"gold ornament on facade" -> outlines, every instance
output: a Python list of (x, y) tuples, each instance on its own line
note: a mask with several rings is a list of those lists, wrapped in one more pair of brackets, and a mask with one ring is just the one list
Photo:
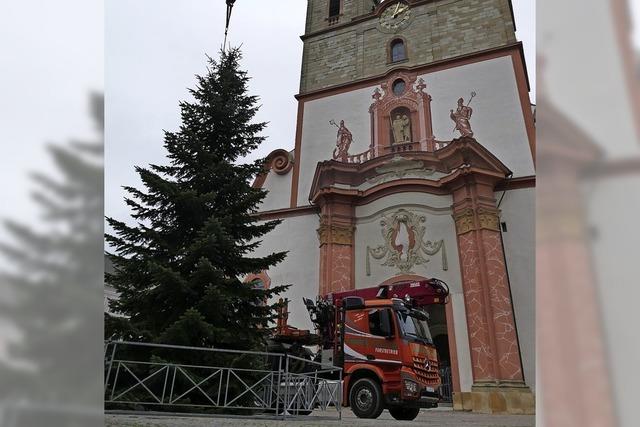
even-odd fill
[(352, 245), (355, 231), (355, 227), (333, 224), (329, 225), (325, 224), (321, 224), (317, 231), (320, 244), (329, 244), (327, 243), (346, 245)]
[(453, 215), (456, 227), (457, 234), (459, 235), (464, 234), (475, 229), (474, 220), (474, 212), (470, 207), (464, 210)]
[[(476, 212), (470, 208), (468, 208), (453, 215), (456, 226), (456, 230), (458, 235), (464, 234), (471, 231), (479, 229), (486, 229), (496, 231), (500, 231), (499, 224), (500, 220), (499, 211), (485, 208), (478, 208)], [(475, 220), (477, 216), (477, 227)]]
[(366, 251), (366, 272), (367, 276), (371, 275), (370, 257), (379, 260), (385, 259), (381, 265), (385, 266), (396, 267), (401, 274), (412, 274), (413, 266), (425, 264), (429, 261), (428, 256), (433, 256), (440, 252), (442, 259), (442, 269), (446, 271), (448, 267), (444, 240), (434, 241), (424, 240), (426, 229), (426, 216), (413, 213), (404, 209), (400, 209), (388, 217), (384, 216), (380, 222), (382, 228), (381, 232), (384, 240), (384, 244), (374, 248), (367, 246)]
[(478, 213), (480, 228), (487, 229), (495, 231), (499, 231), (499, 211), (490, 210), (482, 208), (478, 208)]

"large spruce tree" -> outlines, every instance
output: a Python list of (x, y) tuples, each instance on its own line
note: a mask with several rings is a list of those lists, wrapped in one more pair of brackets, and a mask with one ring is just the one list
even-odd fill
[(177, 132), (165, 132), (164, 145), (167, 151), (168, 164), (136, 168), (145, 188), (124, 187), (130, 196), (125, 199), (132, 210), (132, 221), (127, 222), (106, 218), (114, 233), (105, 236), (114, 251), (109, 254), (116, 272), (106, 275), (106, 281), (118, 291), (119, 299), (112, 302), (112, 309), (125, 316), (106, 318), (106, 336), (140, 341), (210, 347), (241, 349), (264, 349), (264, 341), (275, 313), (275, 304), (268, 302), (287, 287), (281, 286), (263, 289), (243, 283), (243, 276), (269, 269), (283, 260), (287, 253), (279, 252), (262, 257), (252, 256), (252, 252), (259, 246), (261, 237), (276, 227), (279, 221), (260, 222), (255, 214), (267, 191), (250, 186), (252, 178), (262, 172), (264, 161), (242, 163), (243, 158), (265, 139), (260, 134), (267, 124), (253, 121), (258, 109), (256, 97), (247, 94), (248, 75), (239, 68), (240, 50), (233, 49), (221, 53), (219, 60), (210, 59), (207, 74), (197, 77), (196, 89), (189, 90), (194, 100), (180, 103), (182, 124)]
[[(7, 239), (0, 243), (1, 270), (0, 275), (0, 333), (16, 330), (21, 339), (6, 342), (7, 355), (0, 358), (0, 404), (3, 398), (36, 402), (41, 405), (58, 402), (57, 412), (62, 416), (70, 407), (92, 405), (101, 398), (103, 391), (103, 376), (95, 368), (102, 355), (100, 340), (103, 299), (103, 281), (102, 272), (104, 220), (103, 169), (103, 95), (95, 94), (90, 97), (91, 114), (97, 133), (94, 140), (74, 140), (67, 144), (52, 144), (47, 147), (53, 163), (53, 169), (33, 173), (33, 208), (39, 215), (37, 224), (28, 224), (21, 220), (6, 220)], [(43, 416), (49, 416), (47, 425), (59, 425), (48, 411)]]

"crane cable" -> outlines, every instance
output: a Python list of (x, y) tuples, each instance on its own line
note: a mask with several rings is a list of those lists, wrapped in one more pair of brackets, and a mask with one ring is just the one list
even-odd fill
[(226, 14), (226, 21), (223, 46), (223, 52), (226, 48), (226, 44), (228, 31), (231, 15), (232, 9), (236, 0), (226, 0), (227, 9)]

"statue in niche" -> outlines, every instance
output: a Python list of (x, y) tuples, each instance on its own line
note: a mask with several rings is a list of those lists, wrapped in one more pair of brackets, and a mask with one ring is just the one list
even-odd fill
[(402, 143), (411, 142), (411, 123), (409, 117), (405, 114), (397, 113), (392, 120), (391, 124), (392, 128), (393, 139), (395, 144)]
[(473, 110), (468, 106), (475, 95), (475, 92), (472, 92), (468, 104), (464, 105), (464, 98), (459, 98), (457, 103), (457, 107), (456, 111), (450, 109), (450, 118), (454, 121), (455, 125), (454, 131), (458, 130), (463, 137), (473, 137), (473, 132), (471, 128), (470, 120)]
[(347, 161), (348, 153), (349, 148), (352, 142), (352, 134), (345, 125), (342, 119), (339, 126), (336, 125), (335, 121), (331, 120), (330, 123), (338, 127), (337, 135), (336, 146), (333, 151), (333, 159), (338, 160), (345, 162)]

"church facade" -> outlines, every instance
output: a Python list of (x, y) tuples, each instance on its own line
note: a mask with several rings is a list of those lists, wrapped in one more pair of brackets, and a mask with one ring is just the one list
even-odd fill
[(300, 328), (313, 328), (301, 298), (402, 280), (436, 277), (448, 283), (451, 293), (446, 306), (430, 308), (432, 334), (439, 352), (454, 408), (484, 412), (532, 413), (535, 403), (535, 132), (522, 46), (517, 40), (510, 0), (308, 0), (308, 6), (297, 117), (295, 148), (274, 150), (268, 157), (268, 170), (253, 183), (269, 192), (260, 209), (261, 219), (283, 219), (282, 224), (264, 238), (259, 255), (278, 250), (289, 250), (285, 262), (256, 276), (268, 286), (270, 282), (292, 285), (285, 296), (291, 300), (289, 323)]

